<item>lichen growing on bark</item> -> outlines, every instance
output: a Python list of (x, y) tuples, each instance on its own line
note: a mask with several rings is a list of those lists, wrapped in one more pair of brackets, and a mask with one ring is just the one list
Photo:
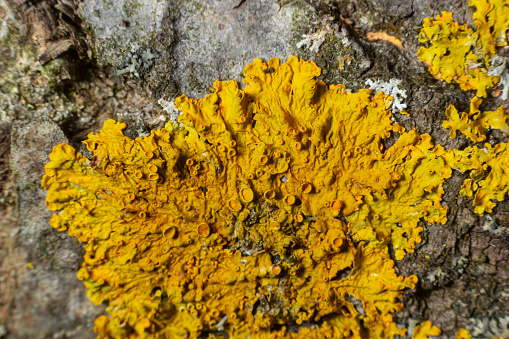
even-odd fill
[[(258, 59), (244, 69), (246, 88), (242, 92), (235, 81), (214, 83), (214, 92), (199, 100), (180, 97), (175, 104), (183, 113), (178, 120), (186, 127), (169, 124), (145, 138), (130, 139), (121, 133), (126, 124), (108, 120), (99, 134), (91, 133), (84, 143), (94, 156), (90, 160), (65, 143), (54, 148), (42, 184), (48, 191), (47, 205), (52, 210), (60, 210), (51, 220), (53, 227), (87, 243), (84, 263), (77, 276), (87, 285), (91, 300), (96, 303), (109, 302), (108, 315), (96, 319), (96, 330), (101, 337), (172, 337), (185, 335), (196, 337), (205, 332), (224, 329), (234, 337), (269, 338), (362, 337), (385, 338), (406, 333), (392, 321), (392, 313), (403, 307), (396, 300), (405, 288), (413, 288), (418, 278), (397, 276), (387, 246), (391, 243), (399, 260), (420, 241), (420, 220), (445, 223), (447, 208), (440, 205), (443, 181), (452, 174), (442, 156), (446, 153), (441, 146), (433, 147), (429, 135), (408, 131), (391, 121), (391, 113), (386, 108), (391, 101), (389, 96), (366, 89), (352, 94), (342, 85), (328, 86), (313, 79), (321, 73), (316, 64), (293, 57), (284, 64), (273, 58), (266, 63)], [(394, 133), (400, 133), (398, 141), (386, 151), (381, 141)], [(299, 333), (288, 332), (286, 326), (309, 323), (317, 325), (300, 327)], [(354, 307), (351, 296), (362, 302), (363, 312)]]
[(481, 142), (486, 140), (485, 132), (491, 128), (500, 130), (505, 133), (509, 133), (509, 127), (505, 121), (509, 116), (502, 105), (496, 111), (480, 111), (478, 107), (482, 104), (482, 99), (477, 97), (472, 97), (470, 105), (470, 111), (467, 113), (463, 112), (460, 116), (454, 105), (451, 105), (446, 109), (445, 114), (449, 120), (443, 122), (442, 127), (450, 130), (449, 136), (453, 139), (455, 139), (458, 131), (462, 132), (465, 136), (474, 142)]
[[(467, 138), (474, 142), (486, 141), (486, 130), (497, 129), (505, 133), (509, 132), (509, 127), (506, 121), (508, 114), (502, 105), (495, 111), (480, 111), (481, 97), (487, 97), (486, 90), (492, 87), (500, 80), (501, 85), (507, 85), (505, 63), (507, 59), (497, 55), (497, 47), (507, 46), (507, 37), (506, 32), (509, 28), (509, 0), (469, 0), (469, 6), (475, 6), (476, 10), (473, 15), (476, 32), (464, 25), (460, 25), (452, 20), (452, 13), (445, 11), (435, 19), (426, 17), (418, 40), (429, 45), (419, 49), (417, 56), (430, 66), (430, 72), (441, 80), (458, 82), (463, 90), (475, 89), (477, 96), (471, 99), (470, 112), (459, 114), (456, 108), (450, 104), (445, 113), (448, 119), (441, 125), (450, 131), (450, 138), (455, 139), (458, 131), (462, 132)], [(492, 144), (486, 143), (484, 148), (468, 147), (463, 150), (451, 149), (444, 157), (448, 165), (463, 172), (471, 172), (461, 186), (460, 195), (469, 197), (474, 196), (473, 203), (476, 213), (482, 215), (486, 212), (490, 214), (498, 201), (503, 201), (509, 189), (507, 182), (507, 163), (509, 155), (507, 143)], [(490, 69), (491, 61), (499, 61), (503, 60), (500, 70)], [(507, 88), (505, 88), (501, 99), (507, 98)], [(494, 72), (503, 76), (493, 76)]]
[(507, 40), (506, 31), (509, 27), (509, 0), (469, 0), (469, 6), (475, 6), (476, 10), (473, 15), (474, 23), (477, 28), (475, 32), (465, 24), (461, 25), (454, 21), (451, 12), (444, 12), (434, 18), (425, 18), (419, 37), (419, 41), (428, 45), (420, 48), (417, 55), (424, 62), (430, 66), (429, 71), (438, 79), (449, 82), (454, 81), (458, 83), (463, 90), (476, 90), (476, 94), (481, 97), (486, 97), (486, 90), (492, 87), (499, 82), (500, 77), (493, 75), (490, 71), (491, 62), (497, 54), (496, 47), (507, 46)]
[(470, 171), (469, 178), (464, 181), (461, 187), (460, 195), (469, 197), (474, 196), (473, 203), (475, 207), (475, 212), (482, 215), (486, 212), (491, 213), (497, 202), (503, 201), (509, 189), (509, 181), (507, 180), (509, 152), (509, 143), (500, 143), (493, 146), (487, 142), (482, 149), (476, 146), (468, 147), (463, 150), (450, 150), (446, 156), (448, 165), (463, 172)]

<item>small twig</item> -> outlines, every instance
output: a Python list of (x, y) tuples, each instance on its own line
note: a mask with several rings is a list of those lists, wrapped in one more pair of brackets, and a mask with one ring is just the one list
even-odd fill
[(238, 8), (243, 4), (244, 4), (246, 0), (242, 0), (237, 4), (239, 5), (234, 6), (233, 9), (237, 9)]

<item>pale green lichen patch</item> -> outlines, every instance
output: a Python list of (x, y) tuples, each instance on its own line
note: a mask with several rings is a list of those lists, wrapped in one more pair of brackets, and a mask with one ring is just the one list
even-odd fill
[(168, 7), (168, 2), (126, 0), (122, 0), (118, 3), (106, 1), (89, 0), (80, 5), (79, 13), (91, 30), (94, 37), (95, 54), (98, 58), (98, 62), (102, 65), (106, 65), (110, 64), (117, 65), (126, 59), (125, 52), (130, 52), (136, 54), (141, 54), (147, 46), (151, 46), (153, 41), (157, 35), (161, 33), (163, 29), (163, 19)]

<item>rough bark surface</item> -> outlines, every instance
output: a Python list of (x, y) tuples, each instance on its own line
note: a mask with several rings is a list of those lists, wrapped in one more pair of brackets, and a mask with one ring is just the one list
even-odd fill
[[(472, 23), (472, 10), (464, 0), (324, 0), (320, 1), (254, 0), (161, 1), (105, 0), (0, 0), (0, 338), (93, 338), (93, 320), (104, 311), (104, 306), (95, 306), (88, 300), (84, 286), (76, 277), (84, 249), (76, 240), (51, 228), (48, 221), (51, 215), (44, 205), (45, 191), (39, 186), (52, 146), (66, 141), (82, 149), (80, 143), (89, 132), (98, 130), (107, 118), (123, 119), (128, 125), (127, 134), (132, 137), (144, 135), (151, 129), (162, 127), (165, 120), (176, 118), (170, 102), (180, 94), (202, 98), (216, 79), (242, 81), (242, 68), (256, 58), (278, 57), (283, 60), (292, 55), (315, 61), (323, 70), (321, 79), (329, 84), (342, 83), (352, 90), (366, 87), (366, 80), (399, 80), (407, 95), (405, 101), (410, 117), (396, 115), (396, 120), (406, 128), (430, 134), (435, 142), (449, 149), (465, 147), (470, 142), (462, 135), (452, 140), (441, 126), (448, 104), (454, 104), (459, 111), (468, 109), (471, 93), (465, 93), (457, 86), (434, 80), (416, 56), (419, 45), (417, 39), (423, 18), (451, 10), (458, 22)], [(411, 329), (420, 320), (430, 320), (444, 331), (440, 338), (453, 338), (459, 328), (468, 328), (480, 338), (509, 337), (509, 309), (509, 202), (500, 202), (491, 215), (480, 216), (474, 213), (471, 198), (461, 198), (458, 193), (465, 176), (455, 171), (446, 184), (444, 202), (450, 208), (447, 225), (423, 224), (422, 242), (414, 252), (395, 264), (400, 275), (418, 275), (419, 285), (403, 295), (404, 309), (394, 316), (400, 325)], [(404, 50), (386, 41), (370, 41), (366, 38), (369, 32), (385, 32), (401, 40)], [(484, 101), (482, 108), (489, 109), (509, 104), (491, 96)], [(497, 132), (490, 132), (487, 142), (507, 141), (507, 136)], [(328, 32), (336, 38), (319, 41), (321, 32)]]

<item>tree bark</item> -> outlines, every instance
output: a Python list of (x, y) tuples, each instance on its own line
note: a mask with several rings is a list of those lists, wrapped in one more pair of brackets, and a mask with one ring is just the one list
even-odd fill
[[(167, 104), (182, 93), (199, 98), (204, 96), (215, 79), (242, 81), (242, 67), (257, 57), (267, 60), (272, 57), (286, 58), (292, 55), (315, 61), (323, 70), (321, 79), (328, 84), (344, 84), (353, 91), (366, 87), (366, 80), (400, 81), (399, 87), (406, 92), (405, 103), (410, 116), (396, 115), (397, 122), (407, 129), (430, 134), (434, 142), (448, 149), (474, 145), (462, 135), (453, 140), (442, 126), (445, 109), (452, 103), (461, 111), (467, 111), (472, 93), (462, 91), (459, 86), (434, 79), (415, 55), (421, 45), (417, 40), (423, 19), (450, 10), (457, 22), (472, 24), (473, 9), (464, 1), (426, 0), (324, 0), (320, 1), (228, 0), (210, 0), (201, 2), (148, 0), (136, 8), (133, 1), (80, 0), (0, 1), (0, 338), (93, 338), (93, 320), (104, 312), (104, 306), (95, 306), (88, 300), (85, 287), (75, 276), (82, 263), (83, 247), (77, 240), (55, 230), (49, 224), (50, 213), (45, 206), (45, 191), (39, 186), (50, 151), (57, 144), (66, 142), (86, 152), (80, 143), (90, 131), (97, 131), (107, 118), (123, 119), (128, 125), (126, 134), (135, 138), (161, 126), (176, 113)], [(423, 320), (429, 320), (443, 331), (439, 338), (454, 338), (459, 328), (467, 328), (481, 338), (508, 336), (509, 298), (509, 201), (500, 202), (491, 214), (479, 215), (474, 213), (472, 198), (459, 197), (459, 189), (467, 175), (455, 171), (445, 184), (443, 202), (450, 208), (446, 225), (423, 223), (422, 241), (411, 254), (394, 264), (401, 276), (417, 275), (420, 281), (415, 289), (406, 291), (401, 299), (405, 307), (394, 316), (399, 326), (409, 328)], [(484, 110), (493, 110), (506, 102), (490, 95), (483, 103)], [(494, 143), (507, 141), (507, 135), (491, 130), (486, 141)], [(371, 35), (380, 32), (396, 37), (402, 45)], [(133, 62), (135, 54), (143, 62), (138, 66)]]

